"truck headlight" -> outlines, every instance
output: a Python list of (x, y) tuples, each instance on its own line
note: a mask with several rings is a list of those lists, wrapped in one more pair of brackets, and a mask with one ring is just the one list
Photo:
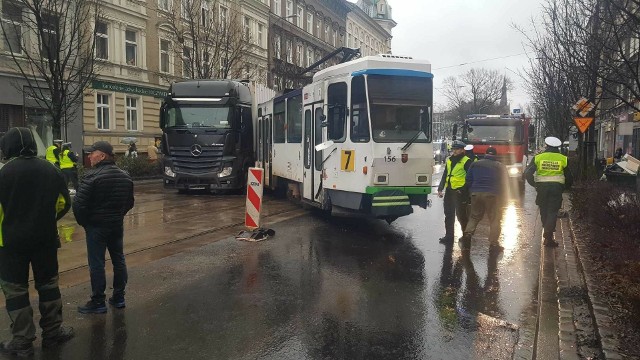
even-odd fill
[(520, 168), (515, 167), (511, 167), (508, 169), (509, 175), (518, 175), (520, 172)]
[(231, 166), (227, 166), (229, 167), (223, 167), (222, 171), (217, 175), (220, 177), (224, 177), (228, 176), (232, 174), (233, 167)]
[(171, 168), (172, 167), (166, 166), (165, 165), (164, 171), (165, 175), (166, 175), (170, 177), (175, 177), (176, 175)]

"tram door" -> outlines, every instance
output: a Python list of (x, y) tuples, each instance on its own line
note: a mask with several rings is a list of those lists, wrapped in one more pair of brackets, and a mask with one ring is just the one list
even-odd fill
[(258, 160), (261, 164), (264, 171), (264, 187), (270, 187), (272, 174), (271, 173), (271, 152), (272, 148), (271, 135), (271, 117), (267, 115), (258, 119), (259, 134), (258, 139)]
[(323, 143), (323, 130), (322, 126), (323, 116), (323, 103), (313, 104), (305, 105), (304, 110), (304, 161), (303, 184), (303, 198), (309, 200), (317, 202), (316, 195), (319, 191), (321, 185), (322, 161), (322, 157), (323, 151), (315, 151), (315, 145)]

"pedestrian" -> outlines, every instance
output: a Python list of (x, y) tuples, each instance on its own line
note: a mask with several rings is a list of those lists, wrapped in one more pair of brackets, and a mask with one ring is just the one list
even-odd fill
[(466, 182), (471, 194), (470, 207), (470, 217), (466, 227), (460, 240), (463, 249), (468, 249), (477, 226), (486, 213), (490, 223), (489, 242), (491, 250), (502, 251), (503, 247), (499, 244), (499, 240), (501, 229), (502, 209), (506, 199), (508, 184), (508, 179), (507, 170), (504, 164), (500, 163), (496, 158), (497, 152), (495, 148), (489, 147), (486, 151), (484, 158), (471, 164), (466, 176)]
[(617, 162), (621, 160), (624, 154), (622, 148), (618, 147), (620, 148), (617, 148), (614, 154), (614, 160)]
[(129, 145), (128, 149), (125, 155), (125, 157), (137, 158), (137, 147), (135, 143), (136, 142), (131, 141)]
[(154, 163), (158, 161), (159, 157), (159, 153), (160, 139), (156, 138), (153, 143), (148, 146), (147, 151), (148, 159), (150, 163)]
[(92, 293), (91, 298), (84, 306), (79, 306), (78, 311), (84, 314), (105, 313), (107, 309), (105, 303), (106, 276), (105, 271), (105, 251), (108, 250), (113, 264), (113, 295), (108, 300), (110, 304), (117, 308), (125, 308), (125, 289), (128, 278), (123, 246), (123, 220), (125, 215), (134, 206), (133, 183), (129, 175), (115, 165), (113, 149), (112, 145), (105, 141), (98, 141), (86, 150), (92, 167), (84, 176), (76, 193), (73, 204), (73, 212), (78, 224), (84, 227), (86, 235), (86, 241)]
[(559, 148), (563, 143), (556, 137), (545, 137), (546, 149), (542, 153), (535, 155), (525, 171), (524, 175), (528, 183), (537, 189), (536, 203), (539, 207), (539, 210), (543, 229), (544, 246), (555, 247), (559, 245), (554, 239), (554, 234), (556, 226), (558, 212), (561, 208), (563, 199), (562, 194), (564, 190), (570, 187), (573, 181), (572, 175), (567, 166), (568, 162), (567, 157), (561, 154)]
[(54, 140), (52, 145), (47, 148), (45, 156), (46, 160), (53, 164), (59, 168), (60, 166), (60, 158), (61, 146), (63, 141), (61, 140), (55, 139), (57, 140)]
[(465, 152), (465, 155), (470, 159), (473, 161), (475, 161), (479, 160), (478, 156), (474, 154), (474, 145), (470, 144), (469, 144), (464, 147)]
[(40, 326), (42, 330), (42, 348), (49, 348), (70, 340), (75, 335), (72, 327), (62, 326), (62, 304), (58, 281), (58, 261), (57, 252), (60, 245), (56, 222), (68, 212), (70, 205), (69, 194), (61, 172), (46, 161), (37, 157), (37, 145), (30, 128), (17, 127), (9, 130), (0, 141), (0, 148), (7, 162), (0, 170), (0, 284), (5, 297), (6, 307), (11, 323), (12, 340), (0, 342), (0, 352), (27, 357), (34, 353), (33, 343), (36, 330), (33, 320), (33, 312), (29, 297), (29, 266), (32, 270), (36, 290), (39, 296)]
[(60, 155), (60, 168), (65, 179), (66, 184), (72, 182), (74, 191), (77, 191), (78, 187), (78, 180), (77, 167), (78, 157), (76, 153), (71, 150), (71, 143), (70, 142), (62, 144), (62, 151)]
[(442, 198), (444, 195), (445, 233), (444, 237), (438, 239), (442, 243), (448, 243), (453, 241), (454, 237), (454, 228), (456, 215), (462, 229), (465, 229), (468, 221), (468, 205), (469, 197), (466, 185), (466, 174), (468, 169), (472, 162), (465, 154), (465, 144), (460, 141), (455, 141), (451, 146), (453, 154), (447, 159), (445, 169), (438, 187), (438, 197)]

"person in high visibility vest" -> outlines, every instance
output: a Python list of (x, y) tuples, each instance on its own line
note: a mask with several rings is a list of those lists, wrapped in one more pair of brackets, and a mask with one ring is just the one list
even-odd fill
[(572, 185), (573, 179), (572, 175), (567, 166), (568, 162), (567, 157), (560, 152), (561, 140), (555, 137), (545, 137), (546, 150), (541, 153), (536, 155), (527, 167), (524, 173), (525, 178), (530, 185), (535, 187), (537, 192), (536, 203), (539, 207), (540, 216), (543, 227), (544, 246), (557, 247), (558, 245), (554, 238), (558, 212), (562, 206), (562, 193)]
[(59, 168), (60, 166), (60, 154), (62, 142), (62, 140), (53, 140), (53, 145), (49, 146), (46, 150), (46, 160), (48, 161)]
[(465, 152), (465, 155), (471, 159), (472, 161), (476, 161), (480, 159), (478, 157), (474, 152), (474, 145), (470, 144), (469, 144), (464, 147)]
[(78, 178), (76, 165), (78, 160), (77, 154), (71, 150), (71, 142), (62, 144), (62, 151), (60, 155), (60, 168), (67, 184), (71, 181), (75, 190), (79, 189), (78, 188)]
[(442, 243), (452, 243), (454, 236), (454, 228), (456, 215), (464, 231), (468, 221), (468, 214), (469, 194), (466, 185), (466, 174), (472, 162), (465, 154), (465, 144), (460, 141), (455, 141), (451, 146), (453, 153), (447, 160), (445, 169), (438, 187), (438, 197), (444, 197), (445, 231), (445, 236), (438, 240)]

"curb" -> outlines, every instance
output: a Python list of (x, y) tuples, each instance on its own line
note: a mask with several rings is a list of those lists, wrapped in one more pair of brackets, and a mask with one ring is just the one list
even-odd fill
[(595, 331), (602, 355), (606, 359), (624, 359), (619, 350), (619, 340), (616, 333), (609, 308), (605, 301), (599, 295), (599, 288), (597, 284), (597, 280), (590, 268), (584, 266), (582, 259), (587, 252), (586, 245), (578, 240), (575, 234), (573, 222), (570, 216), (563, 221), (563, 227), (568, 227), (569, 234), (573, 252), (582, 278), (583, 280), (591, 318), (594, 323)]

